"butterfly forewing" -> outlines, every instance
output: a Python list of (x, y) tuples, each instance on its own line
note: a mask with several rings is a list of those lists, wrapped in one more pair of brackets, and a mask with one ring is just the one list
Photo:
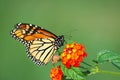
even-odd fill
[(15, 29), (11, 31), (11, 33), (12, 37), (13, 37), (18, 40), (22, 42), (24, 43), (22, 44), (26, 43), (26, 44), (33, 40), (40, 38), (47, 38), (51, 37), (55, 39), (56, 38), (58, 37), (54, 34), (44, 29), (41, 29), (41, 27), (33, 25), (34, 24), (20, 23), (15, 25)]

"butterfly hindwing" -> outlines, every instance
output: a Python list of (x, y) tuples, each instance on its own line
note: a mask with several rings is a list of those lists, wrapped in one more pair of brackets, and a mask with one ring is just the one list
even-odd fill
[[(54, 44), (54, 42), (53, 44), (54, 40), (55, 39), (50, 38), (48, 39), (37, 39), (31, 42), (29, 46), (27, 46), (27, 51), (28, 55), (33, 61), (34, 62), (39, 65), (42, 65), (47, 63), (51, 58), (55, 52), (56, 52), (57, 48)], [(52, 43), (51, 41), (52, 41), (53, 41)]]

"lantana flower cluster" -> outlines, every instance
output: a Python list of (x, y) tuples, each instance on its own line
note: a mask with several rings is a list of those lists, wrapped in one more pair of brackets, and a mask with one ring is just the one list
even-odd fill
[(53, 67), (50, 72), (50, 76), (51, 80), (62, 80), (62, 78), (63, 74), (61, 69), (60, 66), (56, 66), (58, 67)]
[[(71, 66), (75, 67), (79, 67), (81, 62), (83, 61), (83, 58), (87, 56), (86, 52), (85, 51), (85, 47), (83, 45), (76, 43), (72, 43), (70, 44), (66, 44), (65, 49), (64, 47), (63, 51), (59, 57), (59, 55), (53, 56), (52, 62), (53, 64), (57, 62), (59, 60), (60, 60), (61, 57), (62, 64), (66, 66), (65, 67), (69, 69)], [(50, 76), (51, 80), (62, 80), (63, 74), (62, 70), (61, 70), (60, 66), (56, 66), (58, 67), (53, 67), (50, 72)]]
[(80, 66), (80, 62), (82, 62), (84, 57), (88, 56), (87, 55), (85, 51), (85, 49), (83, 45), (77, 43), (73, 43), (71, 44), (66, 44), (66, 46), (63, 51), (61, 55), (62, 63), (67, 67), (65, 68), (70, 68), (71, 66), (78, 67)]

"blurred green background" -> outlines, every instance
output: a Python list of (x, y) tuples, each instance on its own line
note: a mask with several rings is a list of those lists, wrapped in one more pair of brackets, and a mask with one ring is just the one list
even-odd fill
[[(89, 56), (85, 59), (92, 64), (91, 60), (96, 59), (96, 55), (99, 51), (104, 49), (108, 49), (115, 52), (120, 53), (120, 1), (118, 0), (48, 0), (16, 0), (0, 0), (0, 35), (1, 35), (0, 40), (0, 80), (50, 80), (49, 76), (49, 72), (51, 68), (51, 63), (49, 63), (45, 66), (40, 67), (34, 64), (26, 55), (25, 47), (17, 41), (10, 37), (10, 31), (13, 29), (15, 24), (21, 22), (30, 23), (38, 25), (58, 35), (64, 35), (69, 36), (65, 38), (67, 39), (70, 36), (72, 36), (71, 39), (77, 42), (81, 43), (85, 45), (88, 55)], [(119, 80), (120, 76), (110, 75), (101, 74), (97, 74), (92, 76), (87, 77), (87, 80)], [(120, 71), (119, 70), (115, 68), (110, 64), (105, 64), (100, 67), (103, 69), (116, 71)]]

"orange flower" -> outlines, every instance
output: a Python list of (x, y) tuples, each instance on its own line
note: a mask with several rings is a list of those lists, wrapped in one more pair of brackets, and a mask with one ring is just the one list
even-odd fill
[(60, 70), (60, 66), (57, 66), (59, 67), (53, 68), (51, 69), (50, 74), (50, 78), (53, 80), (62, 80), (62, 76), (63, 74), (61, 68)]
[(84, 46), (80, 44), (74, 43), (70, 44), (67, 44), (63, 51), (61, 55), (62, 63), (67, 67), (65, 68), (70, 68), (71, 66), (78, 67), (80, 66), (80, 62), (82, 62), (84, 57), (88, 56), (87, 55), (84, 50), (85, 50)]

